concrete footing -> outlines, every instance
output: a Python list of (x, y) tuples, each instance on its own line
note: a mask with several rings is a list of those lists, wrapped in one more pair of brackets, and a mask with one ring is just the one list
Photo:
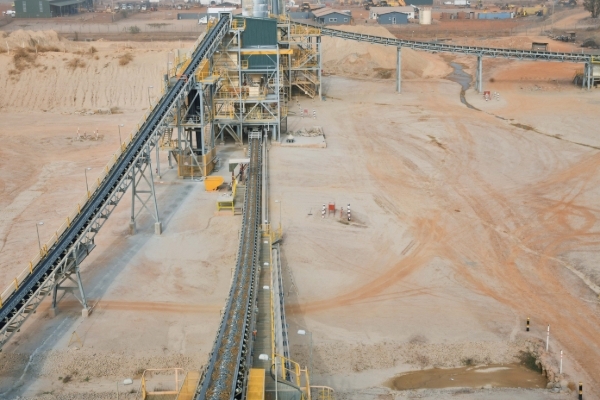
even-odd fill
[(154, 226), (155, 228), (155, 234), (157, 235), (161, 235), (162, 233), (162, 223), (160, 222), (156, 222)]
[(135, 221), (131, 221), (129, 224), (129, 233), (130, 235), (134, 235), (136, 232), (136, 225)]
[(81, 313), (84, 318), (88, 317), (90, 314), (90, 309), (88, 308), (83, 308)]
[(51, 307), (50, 307), (48, 312), (50, 317), (51, 318), (57, 317), (56, 316), (58, 311), (57, 308)]

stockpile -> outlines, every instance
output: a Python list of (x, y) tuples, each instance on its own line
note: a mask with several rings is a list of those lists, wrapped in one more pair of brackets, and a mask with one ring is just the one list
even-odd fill
[(154, 102), (161, 95), (162, 81), (167, 65), (167, 54), (171, 45), (157, 42), (145, 43), (134, 42), (126, 43), (97, 41), (93, 42), (75, 42), (61, 39), (55, 31), (43, 31), (37, 32), (20, 30), (12, 33), (0, 42), (0, 110), (13, 112), (26, 111), (55, 111), (72, 113), (76, 111), (83, 115), (109, 110), (140, 110), (148, 108), (148, 94)]
[[(395, 47), (385, 46), (327, 37), (323, 37), (323, 67), (325, 73), (348, 76), (387, 79), (393, 79), (395, 75), (397, 51)], [(442, 77), (450, 73), (451, 69), (440, 57), (424, 52), (418, 52), (404, 47), (402, 51), (402, 77), (407, 79), (416, 78)], [(384, 37), (395, 38), (388, 30), (380, 26), (338, 26), (334, 28), (346, 31)]]

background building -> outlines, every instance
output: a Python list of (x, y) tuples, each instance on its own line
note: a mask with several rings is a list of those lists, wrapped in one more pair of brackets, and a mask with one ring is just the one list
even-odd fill
[(331, 25), (350, 24), (352, 20), (351, 15), (344, 13), (340, 11), (326, 7), (316, 10), (312, 11), (312, 13), (316, 22), (323, 25)]
[(88, 0), (15, 0), (15, 9), (17, 18), (49, 18), (75, 14), (79, 13), (80, 8), (88, 8)]
[(405, 13), (394, 11), (386, 12), (388, 11), (384, 11), (378, 14), (377, 20), (379, 24), (394, 24), (392, 25), (401, 24), (408, 24), (408, 15)]

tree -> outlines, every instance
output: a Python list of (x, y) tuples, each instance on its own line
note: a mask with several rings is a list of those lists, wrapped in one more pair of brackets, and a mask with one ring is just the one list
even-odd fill
[(590, 12), (593, 19), (594, 18), (598, 18), (600, 14), (600, 0), (584, 0), (583, 5), (585, 10)]

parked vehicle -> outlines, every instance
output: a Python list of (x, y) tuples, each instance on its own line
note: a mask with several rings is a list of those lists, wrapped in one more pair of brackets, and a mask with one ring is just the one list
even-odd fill
[(13, 10), (6, 10), (8, 11), (3, 11), (3, 16), (10, 16), (14, 18), (16, 16), (16, 12)]

